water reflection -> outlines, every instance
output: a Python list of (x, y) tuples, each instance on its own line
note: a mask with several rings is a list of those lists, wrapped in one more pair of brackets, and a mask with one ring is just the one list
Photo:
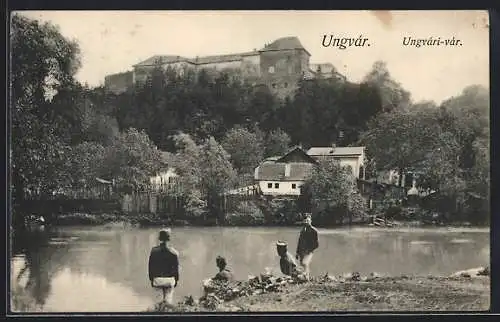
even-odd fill
[[(157, 242), (157, 231), (153, 229), (118, 230), (114, 231), (76, 228), (68, 228), (53, 232), (15, 239), (15, 253), (21, 255), (12, 259), (12, 296), (19, 310), (70, 311), (142, 311), (153, 303), (155, 294), (151, 288), (147, 276), (147, 260), (150, 250)], [(428, 275), (433, 274), (447, 275), (459, 270), (485, 265), (489, 263), (489, 232), (479, 232), (411, 231), (353, 230), (342, 229), (338, 230), (320, 230), (320, 246), (313, 259), (311, 273), (318, 276), (327, 273), (338, 275), (345, 272), (358, 271), (363, 274), (374, 272), (393, 275), (406, 274)], [(179, 287), (176, 293), (177, 299), (190, 294), (197, 295), (201, 293), (201, 280), (216, 273), (215, 260), (217, 255), (225, 256), (237, 280), (262, 272), (266, 266), (279, 273), (279, 264), (275, 249), (275, 241), (279, 239), (288, 241), (290, 251), (294, 253), (298, 235), (297, 229), (283, 228), (258, 229), (220, 228), (179, 228), (173, 230), (172, 244), (180, 253), (181, 270)], [(470, 242), (456, 242), (456, 240), (469, 240)], [(30, 300), (33, 305), (26, 305)]]

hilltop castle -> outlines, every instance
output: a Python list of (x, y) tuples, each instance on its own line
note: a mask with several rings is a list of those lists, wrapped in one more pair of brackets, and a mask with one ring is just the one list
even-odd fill
[(281, 98), (293, 94), (300, 79), (309, 79), (317, 77), (334, 78), (345, 80), (344, 76), (338, 73), (332, 64), (328, 63), (318, 64), (310, 64), (310, 54), (302, 45), (298, 37), (284, 37), (266, 45), (261, 49), (242, 53), (189, 58), (180, 56), (164, 55), (153, 56), (144, 61), (134, 65), (132, 71), (105, 76), (105, 87), (107, 91), (118, 94), (137, 83), (144, 82), (154, 69), (160, 66), (162, 69), (173, 68), (181, 73), (187, 68), (198, 70), (204, 69), (220, 72), (230, 70), (238, 70), (244, 78), (251, 81), (255, 85), (264, 85)]

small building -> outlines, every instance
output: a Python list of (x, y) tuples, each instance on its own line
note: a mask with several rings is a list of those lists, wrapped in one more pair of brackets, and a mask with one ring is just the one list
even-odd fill
[(341, 166), (347, 166), (351, 168), (353, 174), (357, 179), (361, 179), (365, 178), (365, 147), (338, 147), (332, 146), (330, 147), (312, 147), (307, 151), (307, 155), (318, 161), (323, 160), (333, 159), (339, 161)]
[(174, 168), (169, 168), (162, 171), (160, 171), (157, 175), (150, 178), (150, 183), (154, 191), (163, 191), (173, 187), (176, 184), (178, 176)]
[(294, 147), (281, 157), (271, 157), (264, 160), (255, 170), (254, 177), (255, 181), (263, 195), (276, 196), (298, 196), (302, 193), (300, 188), (304, 183), (312, 174), (314, 168), (317, 164), (316, 160), (311, 157), (300, 147)]
[(161, 155), (163, 167), (158, 173), (150, 178), (150, 184), (153, 191), (166, 191), (174, 188), (178, 181), (178, 175), (175, 168), (172, 165), (173, 157), (171, 153), (162, 151)]

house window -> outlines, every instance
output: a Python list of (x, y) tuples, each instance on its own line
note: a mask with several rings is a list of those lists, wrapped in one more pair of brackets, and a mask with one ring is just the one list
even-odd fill
[(279, 183), (275, 183), (275, 189), (279, 189)]
[(292, 184), (292, 189), (296, 189), (296, 187), (297, 189), (296, 184)]
[(272, 85), (273, 90), (274, 89), (276, 88), (276, 84), (274, 82)]
[(268, 188), (272, 188), (272, 183), (268, 183), (267, 187), (268, 185)]
[(284, 84), (284, 88), (287, 88), (288, 87), (288, 83), (286, 81)]
[(168, 182), (169, 184), (172, 183), (172, 177), (168, 177)]
[(274, 66), (270, 66), (268, 69), (268, 72), (272, 74), (275, 72), (275, 67)]

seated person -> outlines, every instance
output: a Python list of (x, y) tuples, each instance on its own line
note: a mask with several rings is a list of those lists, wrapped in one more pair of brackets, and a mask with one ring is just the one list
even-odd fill
[(227, 267), (227, 262), (225, 258), (221, 256), (217, 256), (216, 260), (216, 264), (219, 269), (219, 271), (212, 280), (219, 281), (232, 281), (233, 279), (233, 275), (229, 269)]
[(219, 270), (219, 272), (212, 278), (205, 279), (202, 283), (205, 294), (206, 294), (211, 290), (213, 290), (216, 286), (217, 285), (213, 283), (215, 282), (222, 282), (220, 281), (228, 282), (233, 281), (233, 275), (229, 269), (227, 267), (227, 262), (225, 258), (221, 256), (217, 256), (216, 260), (216, 264)]
[(277, 252), (280, 257), (280, 268), (282, 273), (286, 275), (294, 277), (298, 277), (302, 273), (302, 269), (297, 263), (295, 259), (287, 250), (287, 243), (283, 241), (278, 241), (276, 245), (277, 245)]

